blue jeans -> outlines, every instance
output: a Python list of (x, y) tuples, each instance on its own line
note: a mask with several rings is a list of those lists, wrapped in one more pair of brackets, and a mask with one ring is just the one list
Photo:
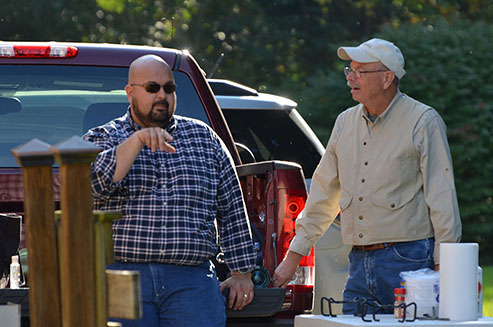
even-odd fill
[[(405, 271), (412, 271), (424, 268), (434, 269), (433, 253), (434, 251), (434, 239), (431, 238), (422, 240), (398, 243), (390, 246), (386, 245), (384, 249), (381, 249), (372, 251), (352, 250), (349, 255), (349, 273), (343, 294), (343, 301), (351, 301), (356, 298), (369, 300), (367, 302), (372, 302), (376, 301), (382, 305), (393, 305), (394, 301), (394, 288), (401, 288), (401, 279), (399, 273)], [(358, 305), (354, 303), (343, 303), (343, 314), (358, 314)], [(381, 311), (376, 311), (376, 313), (393, 313), (393, 309)], [(369, 306), (367, 313), (371, 314), (373, 312)]]
[(225, 307), (225, 299), (220, 291), (219, 284), (213, 264), (208, 261), (203, 264), (196, 266), (182, 266), (160, 263), (126, 263), (118, 262), (112, 265), (107, 269), (130, 270), (138, 270), (140, 274), (143, 316), (141, 320), (126, 320), (110, 318), (110, 321), (121, 322), (123, 327), (156, 327), (201, 326), (205, 327), (216, 326), (224, 327), (226, 322)]

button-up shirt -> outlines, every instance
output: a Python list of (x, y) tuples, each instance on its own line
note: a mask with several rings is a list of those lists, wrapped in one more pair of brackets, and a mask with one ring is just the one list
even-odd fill
[(296, 235), (289, 248), (294, 252), (306, 255), (340, 211), (343, 243), (351, 245), (366, 245), (387, 242), (411, 241), (435, 237), (434, 260), (439, 263), (439, 245), (443, 242), (459, 242), (461, 234), (461, 226), (453, 175), (452, 162), (446, 135), (446, 128), (444, 122), (435, 110), (397, 91), (394, 98), (386, 110), (372, 122), (364, 106), (360, 104), (345, 111), (338, 116), (325, 152), (313, 176), (310, 192), (304, 212), (297, 220)]
[(160, 262), (181, 265), (196, 265), (202, 263), (216, 254), (218, 241), (216, 229), (219, 231), (220, 243), (228, 266), (232, 271), (251, 267), (254, 262), (254, 256), (250, 228), (238, 179), (231, 156), (222, 141), (210, 127), (199, 121), (175, 115), (167, 129), (172, 135), (174, 140), (169, 143), (177, 149), (175, 153), (157, 150), (153, 152), (146, 146), (140, 151), (128, 173), (121, 181), (113, 182), (116, 164), (116, 147), (141, 127), (132, 119), (129, 110), (126, 115), (89, 131), (83, 138), (103, 148), (92, 166), (92, 184), (94, 209), (121, 212), (123, 217), (113, 223), (114, 252), (116, 260), (135, 262)]

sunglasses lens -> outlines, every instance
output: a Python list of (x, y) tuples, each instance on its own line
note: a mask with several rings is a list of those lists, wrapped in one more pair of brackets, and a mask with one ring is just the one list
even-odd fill
[(145, 85), (145, 90), (150, 93), (156, 93), (160, 91), (161, 86), (157, 83), (152, 82)]
[(148, 93), (158, 93), (160, 90), (162, 86), (164, 91), (164, 92), (168, 94), (174, 93), (176, 89), (176, 85), (172, 83), (161, 86), (160, 84), (153, 82), (151, 82), (144, 85), (145, 89)]
[(174, 84), (165, 84), (163, 87), (165, 93), (170, 94), (174, 92), (175, 92), (176, 88), (176, 85)]

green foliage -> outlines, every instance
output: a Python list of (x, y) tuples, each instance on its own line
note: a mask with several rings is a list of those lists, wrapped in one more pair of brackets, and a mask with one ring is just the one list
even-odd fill
[(332, 127), (338, 115), (345, 109), (356, 104), (352, 99), (342, 69), (338, 70), (333, 70), (326, 72), (321, 71), (317, 72), (308, 78), (306, 88), (303, 89), (297, 100), (300, 110), (304, 117), (310, 124), (324, 145), (326, 145), (331, 132)]
[(66, 0), (62, 1), (47, 1), (25, 0), (21, 2), (12, 0), (5, 0), (0, 2), (0, 40), (6, 41), (13, 40), (34, 41), (39, 40), (48, 41), (52, 40), (57, 41), (78, 41), (82, 39), (88, 28), (93, 23), (97, 7), (96, 3), (92, 1), (77, 0), (73, 1)]
[(290, 88), (291, 83), (300, 83), (303, 88), (308, 79), (320, 69), (319, 65), (330, 67), (332, 63), (337, 62), (334, 47), (348, 40), (366, 39), (375, 34), (383, 23), (388, 23), (395, 27), (408, 22), (415, 23), (428, 21), (437, 17), (450, 17), (460, 16), (468, 19), (493, 18), (493, 6), (489, 0), (394, 0), (390, 1), (374, 0), (282, 0), (267, 1), (259, 0), (159, 0), (155, 1), (137, 0), (58, 0), (47, 2), (24, 0), (21, 7), (15, 0), (5, 0), (0, 3), (0, 12), (5, 13), (0, 22), (0, 40), (48, 40), (123, 43), (176, 47), (190, 50), (206, 72), (210, 70), (221, 53), (226, 54), (215, 76), (233, 79), (259, 89), (277, 93)]
[(493, 266), (482, 266), (483, 272), (483, 316), (493, 317)]
[(99, 7), (103, 10), (105, 10), (111, 12), (122, 13), (125, 8), (125, 0), (96, 0), (97, 3)]

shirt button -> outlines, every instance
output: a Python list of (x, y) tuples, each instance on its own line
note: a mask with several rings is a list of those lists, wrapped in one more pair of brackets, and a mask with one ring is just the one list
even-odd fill
[(358, 220), (363, 220), (363, 216), (360, 215), (358, 218), (360, 219)]
[(395, 204), (393, 203), (389, 206), (392, 208), (396, 207), (395, 206)]
[(164, 229), (162, 230), (166, 229), (166, 226), (162, 226), (161, 229)]
[(163, 255), (165, 254), (165, 250), (160, 250), (160, 254)]
[(368, 165), (368, 161), (367, 160), (364, 164), (366, 167)]
[(363, 197), (359, 197), (359, 201), (363, 201)]
[(362, 179), (361, 182), (364, 183), (365, 181), (365, 179)]
[(363, 141), (363, 145), (366, 146), (367, 144), (366, 140), (364, 143)]
[(363, 238), (363, 234), (361, 233), (357, 236), (359, 236), (359, 238)]

